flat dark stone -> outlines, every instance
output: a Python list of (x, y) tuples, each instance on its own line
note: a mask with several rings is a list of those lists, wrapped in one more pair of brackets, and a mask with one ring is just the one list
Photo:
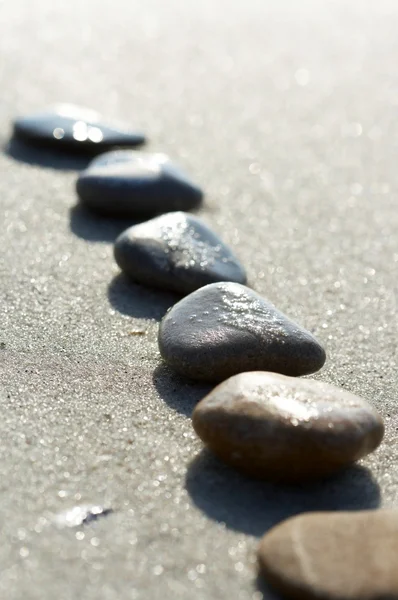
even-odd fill
[(69, 104), (60, 104), (46, 111), (18, 118), (14, 121), (14, 136), (30, 143), (42, 146), (48, 146), (58, 150), (78, 151), (89, 153), (99, 153), (114, 146), (135, 146), (145, 143), (145, 138), (142, 133), (131, 131), (123, 126), (107, 124), (100, 115), (94, 111)]
[(79, 196), (83, 204), (96, 212), (110, 216), (139, 217), (146, 217), (161, 213), (179, 210), (190, 210), (200, 205), (203, 195), (201, 190), (178, 168), (165, 155), (126, 151), (116, 151), (97, 158), (79, 176), (76, 187)]
[(159, 349), (164, 360), (177, 371), (191, 378), (215, 382), (223, 380), (238, 373), (248, 371), (270, 371), (293, 376), (298, 376), (313, 373), (322, 367), (326, 358), (325, 351), (313, 336), (276, 309), (274, 305), (250, 289), (240, 284), (227, 282), (210, 284), (194, 292), (176, 304), (166, 315), (161, 322), (159, 332)]
[(123, 272), (135, 281), (147, 285), (167, 289), (185, 294), (211, 283), (219, 281), (234, 281), (240, 283), (246, 283), (246, 272), (229, 247), (200, 219), (183, 212), (176, 212), (160, 216), (144, 223), (130, 227), (118, 237), (115, 244), (114, 253), (116, 261)]

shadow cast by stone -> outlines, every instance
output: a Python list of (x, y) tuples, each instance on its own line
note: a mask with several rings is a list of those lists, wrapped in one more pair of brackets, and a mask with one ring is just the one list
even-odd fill
[(83, 154), (79, 154), (62, 151), (56, 151), (43, 147), (30, 144), (13, 136), (3, 148), (4, 153), (15, 160), (24, 163), (58, 170), (71, 171), (75, 171), (82, 170), (87, 167), (92, 157)]
[(175, 373), (165, 364), (161, 364), (154, 369), (153, 378), (153, 383), (158, 392), (159, 396), (165, 401), (167, 405), (178, 412), (190, 417), (197, 403), (210, 391), (212, 386), (196, 383), (191, 380), (186, 379)]
[(378, 508), (380, 502), (380, 489), (369, 470), (360, 466), (352, 466), (337, 476), (320, 482), (295, 486), (279, 485), (246, 478), (223, 464), (204, 449), (189, 465), (186, 481), (186, 488), (196, 505), (214, 520), (225, 523), (228, 528), (259, 537), (276, 524), (296, 514), (314, 511), (361, 510)]
[(255, 580), (255, 585), (256, 589), (260, 591), (263, 596), (263, 600), (286, 600), (285, 598), (277, 594), (268, 584), (261, 573), (259, 571)]
[(159, 322), (167, 311), (179, 298), (171, 293), (161, 291), (139, 285), (131, 281), (121, 272), (113, 278), (108, 288), (108, 298), (110, 303), (118, 312), (132, 317), (152, 319)]
[(118, 235), (134, 223), (128, 220), (120, 219), (105, 218), (92, 213), (87, 209), (79, 204), (70, 209), (70, 229), (76, 236), (92, 242), (114, 242)]

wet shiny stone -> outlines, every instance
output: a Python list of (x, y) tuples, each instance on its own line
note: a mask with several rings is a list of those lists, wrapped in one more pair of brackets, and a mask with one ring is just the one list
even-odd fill
[(210, 284), (196, 291), (176, 304), (167, 314), (161, 322), (159, 333), (159, 349), (164, 360), (173, 368), (183, 374), (194, 379), (218, 382), (240, 372), (258, 370), (273, 371), (295, 376), (313, 373), (323, 366), (326, 356), (322, 347), (310, 333), (293, 322), (268, 301), (252, 290), (240, 284), (226, 282)]
[(76, 186), (77, 192), (82, 203), (95, 212), (112, 216), (122, 216), (134, 218), (148, 217), (161, 213), (179, 210), (190, 210), (199, 206), (202, 200), (203, 193), (179, 168), (174, 165), (166, 155), (126, 151), (115, 151), (94, 160), (85, 171), (80, 174)]
[(62, 150), (82, 151), (88, 153), (98, 153), (115, 146), (135, 146), (145, 143), (145, 138), (143, 134), (115, 124), (108, 124), (99, 114), (92, 110), (68, 104), (60, 104), (45, 111), (17, 118), (14, 123), (14, 136), (23, 140), (38, 145), (43, 145)]
[(151, 286), (168, 289), (185, 294), (191, 292), (207, 284), (219, 281), (235, 281), (241, 283), (246, 283), (245, 270), (228, 246), (200, 219), (182, 212), (176, 212), (161, 216), (130, 228), (120, 235), (115, 244), (114, 253), (116, 261), (123, 272), (135, 281)]
[(325, 477), (343, 468), (375, 450), (383, 438), (384, 428), (381, 417), (366, 401), (344, 390), (320, 381), (292, 378), (274, 373), (260, 372), (249, 372), (237, 375), (222, 383), (206, 396), (196, 407), (193, 414), (193, 426), (198, 435), (215, 454), (227, 463), (247, 474), (260, 478), (290, 482), (294, 482)]

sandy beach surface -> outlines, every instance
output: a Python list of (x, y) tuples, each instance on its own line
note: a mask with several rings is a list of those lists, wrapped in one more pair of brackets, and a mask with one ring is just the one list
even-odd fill
[[(398, 506), (397, 379), (398, 169), (397, 3), (392, 1), (240, 0), (101, 0), (1, 0), (0, 5), (0, 196), (2, 232), (0, 242), (0, 526), (0, 597), (9, 600), (200, 600), (261, 600), (272, 595), (257, 579), (256, 550), (261, 534), (290, 515), (311, 510), (391, 507)], [(88, 161), (8, 144), (13, 117), (62, 101), (95, 108), (111, 120), (120, 119), (148, 133), (148, 150), (169, 153), (206, 191), (206, 203), (199, 213), (234, 249), (247, 268), (251, 286), (317, 336), (327, 349), (328, 361), (317, 377), (358, 394), (375, 406), (385, 418), (386, 436), (380, 449), (357, 467), (326, 483), (288, 489), (243, 478), (205, 453), (189, 422), (193, 407), (209, 388), (176, 377), (162, 365), (157, 346), (158, 322), (178, 297), (126, 283), (120, 276), (112, 256), (112, 241), (129, 223), (102, 220), (79, 209), (74, 187), (77, 173)], [(110, 510), (88, 523), (69, 528), (68, 516), (86, 505)]]

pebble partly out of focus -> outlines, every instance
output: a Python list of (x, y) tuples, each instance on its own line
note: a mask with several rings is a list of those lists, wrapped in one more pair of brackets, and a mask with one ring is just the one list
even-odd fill
[(121, 234), (116, 241), (114, 251), (116, 261), (124, 273), (138, 283), (172, 290), (183, 294), (191, 292), (207, 284), (219, 281), (235, 281), (241, 283), (246, 283), (246, 272), (229, 247), (199, 218), (182, 212), (176, 212), (164, 215), (130, 228)]
[(180, 301), (168, 312), (161, 322), (159, 332), (159, 346), (162, 357), (175, 370), (190, 378), (214, 382), (218, 382), (238, 373), (255, 370), (279, 372), (288, 375), (297, 376), (313, 373), (322, 367), (326, 358), (325, 351), (313, 336), (276, 309), (275, 306), (252, 290), (238, 283), (225, 282), (211, 284), (201, 288)]
[(237, 375), (222, 383), (207, 395), (196, 407), (193, 414), (193, 426), (198, 435), (216, 455), (242, 472), (260, 478), (290, 482), (296, 482), (328, 476), (375, 450), (383, 438), (384, 428), (382, 418), (366, 401), (344, 390), (320, 381), (293, 378), (273, 373), (251, 372)]
[(134, 131), (123, 125), (108, 123), (103, 117), (93, 110), (69, 104), (60, 104), (41, 112), (17, 118), (14, 122), (14, 136), (35, 145), (47, 146), (57, 150), (67, 150), (83, 152), (89, 154), (95, 154), (116, 146), (127, 146), (131, 147), (143, 144), (146, 138), (142, 133)]
[(80, 175), (77, 181), (76, 188), (82, 204), (94, 211), (103, 215), (136, 219), (146, 218), (161, 213), (179, 210), (190, 210), (196, 208), (201, 204), (203, 196), (201, 189), (192, 182), (166, 155), (127, 151), (112, 152), (94, 160)]
[(397, 565), (398, 545), (398, 510), (379, 510), (377, 511), (345, 512), (323, 512), (306, 514), (294, 517), (276, 526), (262, 538), (259, 549), (259, 566), (266, 580), (276, 591), (288, 599), (316, 600), (321, 598), (325, 600), (374, 600), (398, 598), (398, 574)]

